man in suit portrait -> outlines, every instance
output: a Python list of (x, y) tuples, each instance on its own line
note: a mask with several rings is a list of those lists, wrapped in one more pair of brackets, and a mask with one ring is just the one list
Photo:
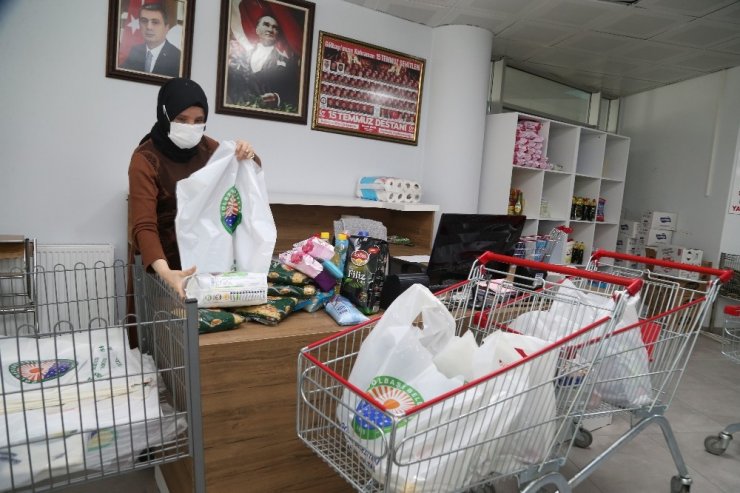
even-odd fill
[(132, 47), (126, 60), (121, 66), (122, 68), (172, 77), (180, 76), (180, 67), (181, 51), (165, 38), (170, 28), (170, 24), (167, 12), (163, 4), (159, 3), (143, 4), (139, 15), (139, 25), (145, 42)]
[(243, 34), (232, 39), (229, 46), (229, 59), (226, 103), (247, 106), (293, 111), (297, 107), (300, 82), (298, 60), (278, 43), (281, 34), (279, 22), (271, 15), (264, 15), (258, 18), (255, 30), (258, 43), (249, 43)]

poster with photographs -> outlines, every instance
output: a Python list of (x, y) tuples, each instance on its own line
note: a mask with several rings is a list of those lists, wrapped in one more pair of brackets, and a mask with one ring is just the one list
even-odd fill
[(358, 41), (320, 31), (316, 73), (312, 129), (392, 141), (416, 146), (418, 138), (418, 126), (425, 64), (425, 60)]

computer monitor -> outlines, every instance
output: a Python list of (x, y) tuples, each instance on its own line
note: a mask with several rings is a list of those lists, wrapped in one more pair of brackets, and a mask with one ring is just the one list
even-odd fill
[(526, 216), (442, 213), (428, 264), (427, 273), (431, 284), (442, 284), (446, 281), (467, 279), (473, 262), (486, 251), (509, 255), (513, 255), (517, 243), (524, 227)]

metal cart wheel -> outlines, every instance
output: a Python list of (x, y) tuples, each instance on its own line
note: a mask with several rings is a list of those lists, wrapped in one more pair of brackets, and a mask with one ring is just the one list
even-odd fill
[(593, 437), (592, 433), (584, 428), (579, 428), (573, 439), (573, 445), (579, 448), (588, 448), (593, 442)]
[(689, 493), (691, 485), (691, 478), (683, 478), (679, 476), (673, 476), (671, 479), (671, 490), (670, 488), (671, 493)]
[(725, 452), (729, 444), (729, 440), (733, 437), (723, 437), (721, 433), (720, 435), (712, 435), (705, 438), (704, 444), (706, 451), (712, 454), (717, 456), (721, 455)]

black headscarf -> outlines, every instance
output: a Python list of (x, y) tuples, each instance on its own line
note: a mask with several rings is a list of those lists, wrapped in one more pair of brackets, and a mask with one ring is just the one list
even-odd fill
[[(150, 132), (141, 140), (140, 144), (150, 138), (156, 148), (166, 156), (176, 162), (186, 162), (197, 153), (197, 146), (190, 149), (182, 149), (178, 147), (169, 139), (168, 134), (170, 130), (170, 121), (186, 109), (192, 106), (198, 106), (204, 109), (206, 121), (208, 116), (208, 105), (206, 96), (202, 88), (195, 82), (189, 79), (181, 78), (172, 78), (161, 87), (158, 95), (156, 112), (157, 116), (157, 121)], [(164, 109), (166, 107), (166, 115)]]

